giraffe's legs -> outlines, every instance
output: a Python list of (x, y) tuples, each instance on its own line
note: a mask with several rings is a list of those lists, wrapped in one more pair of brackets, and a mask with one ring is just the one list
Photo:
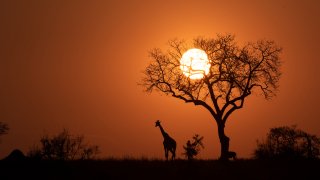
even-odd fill
[(171, 151), (172, 155), (172, 160), (176, 159), (175, 158), (175, 150), (173, 150)]
[(165, 152), (165, 156), (167, 161), (169, 158), (169, 153), (171, 153), (171, 158), (169, 159), (174, 160), (175, 158), (176, 153), (175, 155), (175, 149), (172, 149), (164, 148)]
[(166, 160), (168, 160), (168, 150), (165, 148), (164, 147)]

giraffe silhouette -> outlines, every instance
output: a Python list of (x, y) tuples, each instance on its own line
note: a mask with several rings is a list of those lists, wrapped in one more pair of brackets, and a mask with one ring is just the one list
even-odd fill
[(163, 143), (164, 147), (165, 155), (166, 160), (168, 160), (168, 155), (169, 151), (170, 151), (172, 155), (172, 159), (173, 161), (175, 157), (176, 145), (176, 141), (172, 138), (166, 133), (161, 125), (159, 120), (157, 120), (155, 124), (155, 127), (159, 127), (161, 132), (164, 139)]

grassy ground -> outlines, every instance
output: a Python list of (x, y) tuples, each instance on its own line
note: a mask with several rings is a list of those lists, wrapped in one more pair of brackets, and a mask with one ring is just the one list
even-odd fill
[(18, 162), (10, 161), (0, 161), (0, 180), (11, 179), (98, 179), (159, 179), (163, 180), (170, 179), (241, 179), (249, 180), (251, 179), (264, 180), (274, 180), (279, 179), (283, 180), (290, 179), (320, 179), (320, 161), (269, 161), (247, 160), (241, 160), (226, 162), (222, 162), (215, 160), (205, 160), (189, 162), (184, 160), (177, 160), (173, 162), (167, 162), (159, 160), (129, 160), (118, 160), (111, 159), (107, 160), (79, 161), (70, 161), (66, 162), (56, 161), (22, 161)]

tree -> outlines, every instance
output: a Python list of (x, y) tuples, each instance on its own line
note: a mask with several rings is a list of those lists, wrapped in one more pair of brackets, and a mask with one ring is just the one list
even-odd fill
[(320, 138), (319, 138), (304, 131), (296, 128), (296, 126), (289, 127), (287, 126), (283, 126), (281, 127), (271, 128), (269, 132), (265, 141), (257, 141), (257, 147), (254, 152), (255, 158), (260, 159), (298, 159), (296, 158), (318, 159), (320, 156)]
[(9, 128), (8, 124), (1, 122), (0, 123), (0, 136), (3, 135), (7, 134), (9, 130)]
[(90, 146), (84, 142), (84, 136), (78, 135), (70, 135), (68, 130), (64, 129), (63, 131), (55, 136), (51, 137), (47, 135), (43, 136), (40, 141), (42, 146), (40, 148), (35, 146), (29, 150), (28, 156), (35, 159), (60, 160), (64, 160), (87, 159), (92, 159), (95, 155), (99, 153), (99, 149), (98, 146)]
[[(263, 95), (265, 99), (271, 99), (276, 93), (281, 73), (279, 68), (281, 64), (280, 59), (281, 48), (276, 45), (274, 41), (264, 40), (260, 40), (254, 43), (248, 43), (242, 46), (237, 44), (233, 35), (219, 35), (215, 38), (206, 38), (200, 37), (193, 40), (192, 46), (187, 45), (185, 41), (175, 39), (170, 41), (168, 51), (164, 52), (157, 48), (150, 51), (149, 54), (152, 60), (144, 71), (144, 75), (139, 84), (143, 86), (146, 92), (158, 91), (165, 94), (181, 100), (187, 103), (192, 103), (197, 106), (201, 106), (209, 111), (217, 125), (218, 129), (218, 135), (220, 140), (221, 152), (220, 159), (224, 160), (228, 160), (229, 144), (229, 138), (225, 133), (225, 128), (227, 120), (233, 112), (243, 107), (246, 98), (255, 92)], [(180, 71), (180, 60), (183, 54), (189, 47), (194, 47), (204, 50), (208, 56), (211, 65), (209, 73), (204, 75), (203, 79), (194, 80), (187, 77)]]
[(183, 153), (187, 158), (189, 160), (195, 159), (193, 158), (198, 155), (202, 147), (203, 149), (204, 147), (204, 146), (202, 142), (203, 138), (204, 137), (201, 137), (197, 134), (196, 134), (191, 138), (193, 139), (192, 143), (189, 139), (187, 142), (185, 146), (183, 146), (185, 152)]
[(9, 127), (6, 123), (0, 122), (0, 135), (2, 135), (7, 134), (7, 133), (9, 129)]

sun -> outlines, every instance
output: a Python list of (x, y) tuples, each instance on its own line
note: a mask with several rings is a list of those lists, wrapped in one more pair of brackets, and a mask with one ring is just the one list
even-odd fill
[(189, 77), (191, 79), (201, 79), (206, 75), (209, 73), (210, 67), (210, 62), (207, 55), (203, 50), (195, 48), (194, 48), (187, 50), (182, 56), (181, 60), (180, 61), (180, 68), (185, 76)]

